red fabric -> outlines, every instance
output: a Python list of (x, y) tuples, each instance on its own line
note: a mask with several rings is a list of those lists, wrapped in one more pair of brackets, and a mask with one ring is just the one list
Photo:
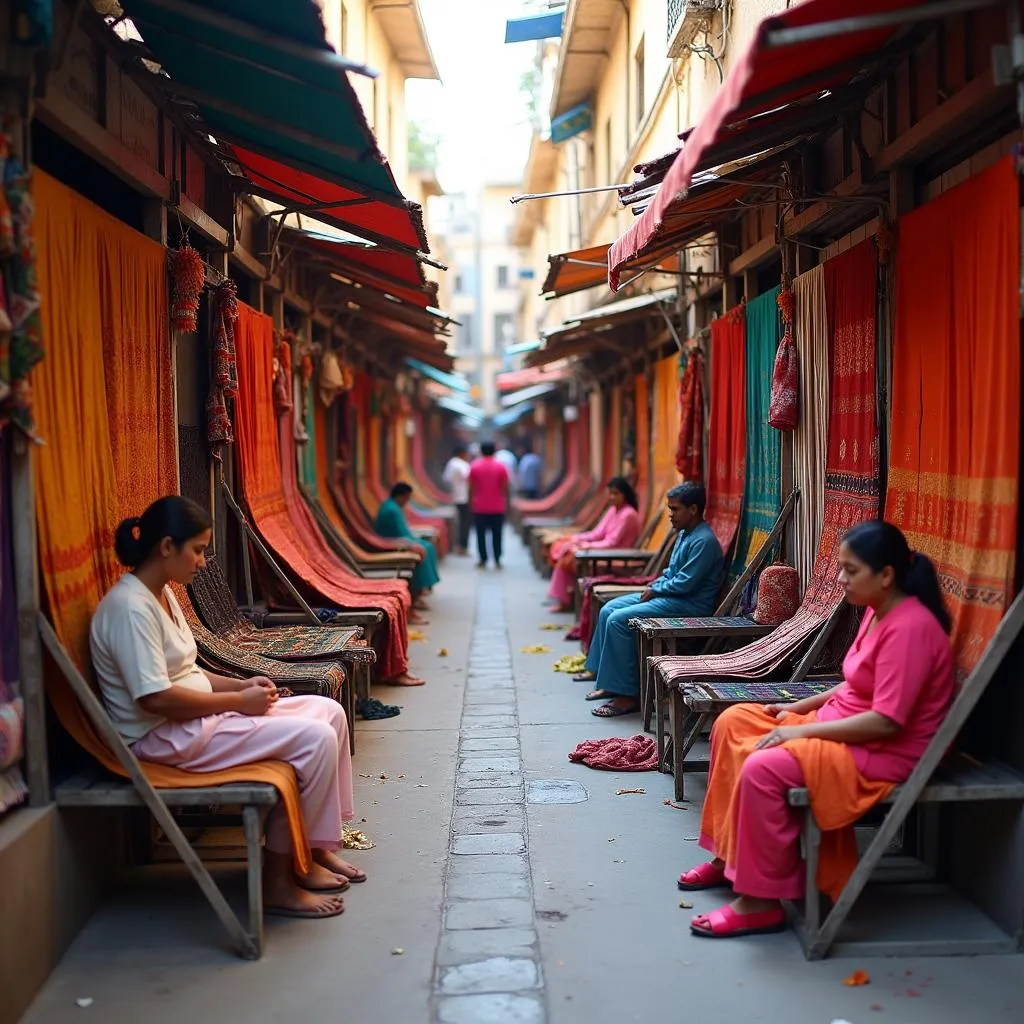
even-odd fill
[(756, 607), (753, 616), (754, 621), (761, 624), (777, 625), (791, 618), (798, 610), (800, 603), (800, 584), (799, 575), (792, 566), (776, 564), (765, 568), (760, 575), (758, 582)]
[(769, 425), (781, 431), (791, 431), (796, 429), (799, 421), (799, 367), (797, 350), (793, 336), (791, 323), (787, 325), (778, 349), (773, 370), (768, 420)]
[(566, 379), (569, 373), (568, 366), (564, 361), (544, 366), (527, 368), (498, 374), (495, 379), (496, 385), (499, 391), (504, 392), (515, 391), (530, 386), (556, 382)]
[(262, 190), (272, 193), (277, 201), (292, 206), (299, 204), (320, 206), (317, 217), (369, 237), (371, 233), (385, 241), (390, 239), (417, 251), (429, 251), (418, 207), (396, 196), (394, 204), (375, 199), (344, 207), (327, 205), (366, 198), (363, 192), (343, 187), (236, 145), (232, 147), (247, 178)]
[(695, 348), (689, 356), (685, 370), (679, 384), (679, 400), (680, 424), (676, 458), (676, 469), (685, 480), (700, 481), (704, 479), (703, 459), (705, 364), (703, 352)]
[(746, 52), (731, 64), (730, 72), (701, 122), (691, 131), (646, 210), (610, 248), (608, 256), (608, 278), (612, 290), (618, 290), (621, 267), (655, 241), (672, 207), (686, 194), (695, 171), (701, 167), (704, 154), (712, 145), (736, 134), (735, 123), (849, 81), (860, 68), (857, 57), (865, 63), (875, 58), (879, 49), (904, 27), (898, 25), (871, 31), (848, 31), (825, 39), (768, 49), (765, 38), (770, 30), (823, 23), (850, 16), (875, 14), (922, 4), (927, 0), (858, 0), (854, 12), (849, 0), (807, 0), (761, 23)]
[(745, 473), (746, 427), (745, 372), (745, 318), (741, 307), (712, 322), (711, 330), (711, 353), (708, 488), (706, 519), (726, 553), (732, 545), (738, 528), (742, 507)]
[(306, 244), (330, 256), (335, 269), (354, 282), (385, 292), (405, 301), (424, 307), (437, 305), (437, 285), (426, 280), (422, 264), (412, 256), (383, 249), (371, 249), (357, 248), (344, 242), (313, 236), (306, 236)]
[(625, 577), (625, 576), (604, 575), (597, 577), (588, 577), (583, 579), (583, 593), (579, 625), (570, 630), (566, 637), (567, 640), (580, 640), (584, 653), (589, 653), (589, 649), (592, 631), (593, 607), (593, 587), (602, 584), (613, 584), (633, 586), (645, 586), (656, 578), (650, 575)]
[[(405, 583), (365, 581), (353, 576), (330, 551), (326, 558), (322, 536), (319, 545), (307, 535), (293, 501), (287, 501), (278, 452), (277, 427), (272, 399), (273, 353), (274, 349), (272, 319), (240, 302), (236, 338), (240, 390), (236, 403), (237, 445), (242, 492), (259, 535), (303, 583), (327, 604), (343, 608), (378, 608), (386, 614), (384, 628), (378, 631), (378, 662), (383, 679), (407, 671), (407, 619), (410, 597)], [(294, 458), (290, 463), (294, 478)]]
[(583, 741), (568, 756), (570, 761), (582, 763), (588, 767), (602, 770), (636, 772), (657, 770), (658, 762), (657, 748), (654, 738), (638, 735), (626, 739), (617, 737), (604, 739)]

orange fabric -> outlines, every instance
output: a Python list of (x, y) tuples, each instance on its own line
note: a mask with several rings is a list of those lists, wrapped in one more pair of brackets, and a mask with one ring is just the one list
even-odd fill
[[(675, 460), (679, 432), (678, 369), (679, 364), (678, 357), (673, 355), (656, 363), (654, 367), (654, 376), (651, 447), (653, 456), (652, 485), (653, 504), (650, 511), (654, 514), (661, 510), (667, 491), (680, 482)], [(658, 550), (670, 531), (671, 525), (667, 515), (662, 516), (648, 543), (649, 550)]]
[[(894, 789), (893, 783), (866, 781), (858, 771), (846, 744), (818, 739), (800, 739), (783, 744), (799, 763), (811, 800), (811, 809), (822, 832), (816, 883), (819, 889), (835, 901), (855, 868), (858, 860), (853, 824)], [(736, 705), (716, 723), (708, 789), (702, 814), (701, 832), (713, 842), (715, 854), (731, 866), (735, 865), (737, 848), (736, 820), (740, 772), (759, 740), (779, 724), (761, 705)], [(817, 712), (804, 715), (790, 715), (785, 725), (797, 725), (816, 721)]]
[[(91, 681), (87, 628), (98, 601), (123, 573), (113, 554), (113, 535), (120, 518), (137, 513), (162, 494), (177, 492), (171, 362), (164, 248), (138, 234), (44, 173), (35, 171), (33, 189), (38, 211), (36, 224), (43, 325), (48, 357), (35, 372), (33, 382), (40, 433), (49, 443), (36, 450), (37, 490), (36, 506), (43, 585), (56, 634), (84, 676)], [(297, 870), (308, 871), (310, 862), (294, 769), (284, 762), (268, 761), (224, 771), (197, 773), (141, 762), (146, 777), (157, 787), (174, 788), (241, 782), (268, 782), (279, 790), (292, 832)], [(95, 730), (65, 678), (49, 664), (46, 691), (60, 722), (77, 743), (109, 770), (124, 776), (120, 763)]]
[(634, 455), (637, 483), (635, 489), (638, 496), (641, 512), (646, 515), (650, 510), (652, 501), (651, 486), (651, 421), (649, 389), (646, 374), (637, 374), (634, 379), (635, 450)]
[[(354, 576), (328, 548), (294, 502), (288, 502), (279, 454), (278, 425), (272, 401), (273, 328), (270, 318), (239, 301), (236, 339), (240, 390), (235, 405), (237, 445), (242, 491), (255, 526), (267, 544), (312, 591), (328, 604), (343, 608), (375, 608), (385, 612), (386, 626), (376, 634), (381, 639), (378, 654), (382, 678), (390, 678), (407, 670), (407, 615), (411, 602), (405, 581), (370, 581)], [(294, 475), (294, 444), (288, 454), (289, 486)]]
[(1007, 158), (900, 220), (898, 245), (892, 417), (886, 517), (904, 530), (911, 545), (934, 560), (954, 620), (953, 641), (961, 674), (972, 670), (996, 628), (1013, 594), (1020, 445), (1021, 372), (1019, 331), (1020, 229), (1018, 179), (1012, 157)]

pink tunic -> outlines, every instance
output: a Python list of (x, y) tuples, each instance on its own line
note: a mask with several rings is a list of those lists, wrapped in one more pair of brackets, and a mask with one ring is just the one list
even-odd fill
[(595, 529), (557, 542), (552, 548), (551, 557), (555, 565), (547, 596), (557, 599), (563, 606), (572, 603), (576, 574), (559, 564), (565, 553), (579, 548), (608, 549), (631, 547), (638, 541), (642, 526), (638, 512), (629, 505), (624, 505), (620, 508), (609, 507)]
[(487, 515), (502, 515), (506, 513), (509, 484), (509, 476), (505, 467), (495, 457), (481, 457), (474, 461), (471, 467), (469, 476), (471, 509), (474, 514)]
[(844, 684), (818, 711), (818, 721), (831, 721), (873, 710), (899, 724), (902, 730), (892, 738), (849, 746), (858, 770), (866, 779), (901, 782), (908, 777), (947, 713), (955, 692), (955, 668), (949, 639), (934, 616), (916, 598), (908, 597), (878, 622), (869, 609), (843, 664)]

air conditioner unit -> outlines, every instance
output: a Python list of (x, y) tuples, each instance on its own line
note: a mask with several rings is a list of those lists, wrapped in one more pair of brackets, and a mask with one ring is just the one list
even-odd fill
[(667, 57), (674, 58), (685, 56), (698, 33), (706, 28), (714, 14), (722, 9), (724, 0), (667, 0)]

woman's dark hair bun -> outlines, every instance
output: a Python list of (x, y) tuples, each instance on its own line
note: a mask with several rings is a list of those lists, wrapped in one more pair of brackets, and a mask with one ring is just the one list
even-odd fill
[(183, 544), (211, 528), (210, 516), (203, 508), (190, 500), (177, 495), (170, 495), (159, 499), (149, 506), (141, 517), (127, 518), (120, 523), (115, 534), (114, 546), (116, 555), (120, 563), (130, 569), (136, 569), (145, 562), (152, 552), (165, 538), (169, 538), (176, 547), (180, 548)]

